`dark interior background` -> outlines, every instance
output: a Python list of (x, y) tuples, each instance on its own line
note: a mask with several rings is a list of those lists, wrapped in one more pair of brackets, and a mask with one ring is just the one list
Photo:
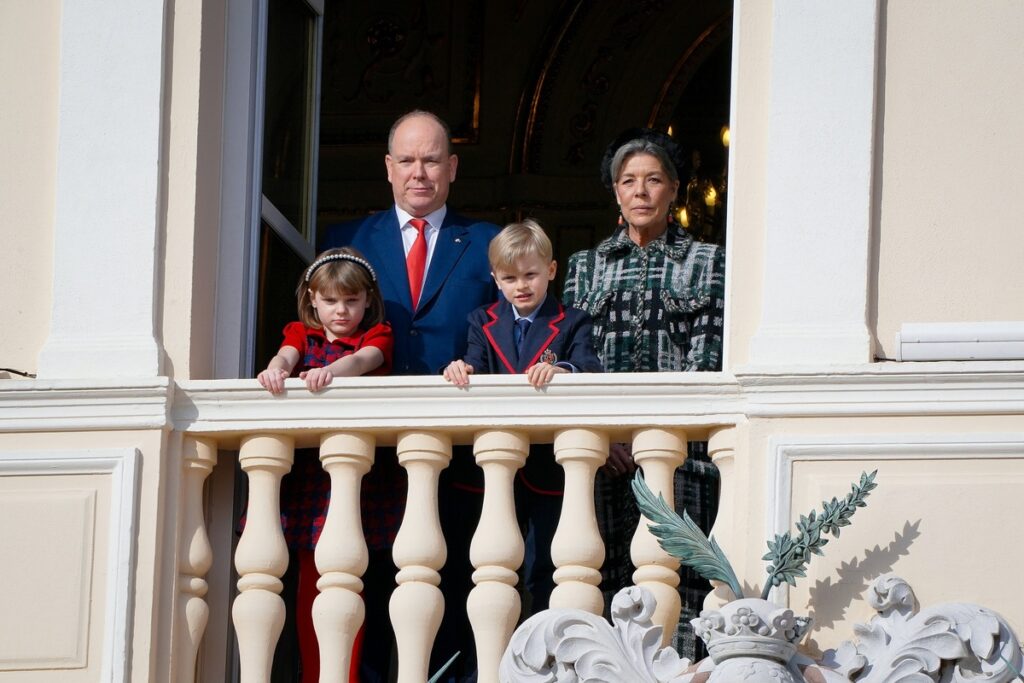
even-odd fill
[(702, 174), (721, 176), (726, 161), (719, 130), (728, 123), (732, 9), (729, 0), (545, 1), (442, 0), (438, 2), (327, 2), (325, 13), (317, 222), (322, 226), (388, 208), (393, 202), (383, 163), (388, 129), (396, 117), (413, 108), (431, 109), (450, 124), (461, 164), (448, 202), (455, 210), (502, 225), (527, 215), (536, 218), (552, 236), (560, 265), (575, 251), (591, 246), (613, 230), (616, 214), (612, 197), (599, 180), (599, 164), (607, 144), (626, 128), (644, 125), (672, 132), (686, 151), (700, 150)]
[[(560, 268), (554, 291), (560, 292), (564, 266), (572, 253), (593, 246), (615, 229), (617, 213), (613, 197), (600, 181), (599, 166), (606, 146), (627, 128), (645, 126), (671, 132), (690, 159), (696, 151), (701, 162), (681, 180), (680, 203), (690, 196), (690, 233), (699, 239), (725, 243), (726, 150), (720, 134), (729, 119), (732, 8), (730, 0), (491, 0), (381, 1), (325, 0), (316, 225), (320, 227), (389, 208), (394, 203), (384, 167), (387, 134), (395, 118), (414, 108), (432, 110), (449, 123), (460, 162), (448, 204), (454, 210), (501, 225), (525, 217), (536, 218), (551, 236)], [(303, 123), (309, 115), (303, 93), (310, 80), (308, 14), (295, 0), (271, 0), (268, 39), (267, 103), (263, 174), (263, 191), (307, 239), (313, 222), (303, 216), (303, 188), (311, 185), (303, 175)], [(295, 318), (295, 286), (306, 262), (264, 224), (261, 236), (254, 370), (263, 368), (279, 347), (283, 325)], [(704, 209), (703, 195), (709, 183), (716, 185), (719, 200), (713, 211)]]

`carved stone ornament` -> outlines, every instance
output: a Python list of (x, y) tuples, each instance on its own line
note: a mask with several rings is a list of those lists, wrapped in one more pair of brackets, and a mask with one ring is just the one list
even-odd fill
[(795, 682), (804, 680), (800, 675), (788, 665), (796, 652), (796, 644), (810, 628), (811, 618), (795, 616), (792, 610), (780, 607), (766, 600), (755, 597), (731, 601), (719, 610), (703, 610), (698, 618), (691, 620), (696, 634), (704, 640), (715, 666), (708, 682), (747, 681), (762, 681)]
[(581, 682), (684, 683), (690, 679), (683, 676), (690, 667), (689, 659), (681, 659), (671, 647), (661, 648), (662, 628), (651, 621), (656, 602), (652, 594), (644, 588), (628, 587), (617, 593), (612, 602), (610, 624), (601, 617), (577, 609), (551, 609), (538, 613), (523, 623), (513, 635), (500, 663), (499, 678), (503, 683), (570, 683)]
[(857, 642), (846, 641), (818, 662), (796, 652), (796, 645), (811, 626), (811, 620), (761, 599), (738, 599), (717, 610), (706, 610), (690, 623), (708, 646), (710, 657), (693, 666), (670, 648), (660, 648), (661, 628), (651, 623), (655, 600), (645, 589), (632, 587), (621, 590), (612, 601), (612, 625), (596, 615), (572, 609), (547, 610), (530, 618), (515, 631), (502, 659), (499, 676), (502, 683), (532, 682), (681, 683), (775, 682), (780, 683), (960, 683), (975, 682), (1006, 683), (1021, 679), (1022, 657), (1019, 641), (1002, 616), (979, 606), (965, 603), (948, 603), (916, 611), (913, 589), (900, 577), (885, 575), (875, 581), (864, 596), (878, 614), (867, 624), (854, 625)]
[(905, 580), (890, 574), (877, 578), (864, 597), (878, 613), (868, 624), (858, 624), (853, 628), (859, 642), (844, 641), (835, 651), (827, 651), (821, 666), (830, 668), (848, 677), (841, 679), (866, 683), (885, 683), (942, 681), (954, 683), (983, 681), (997, 683), (1018, 680), (1022, 665), (1021, 649), (1017, 638), (1005, 620), (997, 613), (976, 605), (964, 603), (946, 603), (917, 611), (914, 592)]

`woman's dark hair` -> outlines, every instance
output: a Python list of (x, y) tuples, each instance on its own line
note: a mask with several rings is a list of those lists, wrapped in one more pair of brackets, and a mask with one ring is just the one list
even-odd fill
[[(639, 140), (653, 143), (662, 149), (674, 168), (666, 168), (666, 172), (671, 175), (673, 170), (680, 181), (687, 177), (685, 172), (687, 167), (684, 153), (677, 143), (665, 133), (648, 128), (631, 128), (624, 131), (609, 144), (602, 159), (600, 171), (602, 183), (610, 192), (614, 192), (614, 184), (615, 180), (612, 168), (612, 163), (616, 154), (622, 146), (632, 141)], [(655, 153), (654, 155), (665, 165), (665, 160)], [(626, 159), (620, 159), (620, 163)]]

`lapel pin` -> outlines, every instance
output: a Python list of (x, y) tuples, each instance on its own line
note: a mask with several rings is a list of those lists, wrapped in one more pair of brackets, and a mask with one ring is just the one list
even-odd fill
[(457, 237), (457, 238), (454, 239), (455, 244), (456, 243), (461, 243), (462, 239)]
[(553, 364), (557, 361), (557, 355), (549, 349), (544, 350), (539, 360), (544, 363)]

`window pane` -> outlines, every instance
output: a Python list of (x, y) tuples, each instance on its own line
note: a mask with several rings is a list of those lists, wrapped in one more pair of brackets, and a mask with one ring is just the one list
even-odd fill
[(313, 79), (313, 48), (315, 16), (303, 0), (269, 0), (267, 39), (265, 111), (263, 153), (263, 193), (304, 237), (310, 238), (309, 206), (310, 184)]
[(286, 324), (297, 319), (296, 297), (295, 288), (307, 264), (276, 233), (264, 220), (261, 224), (260, 255), (254, 365), (256, 372), (263, 370), (280, 347), (283, 329)]

